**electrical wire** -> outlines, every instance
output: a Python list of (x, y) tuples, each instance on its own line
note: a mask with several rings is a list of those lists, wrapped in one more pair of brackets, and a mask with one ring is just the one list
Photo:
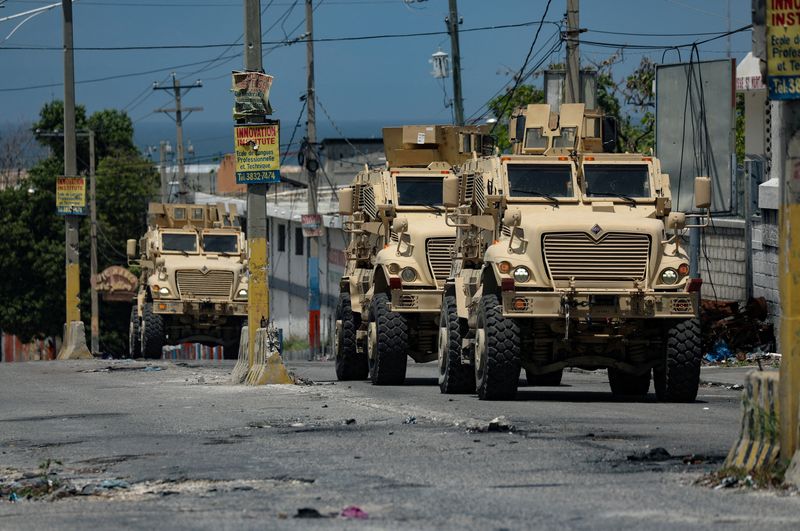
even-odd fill
[(526, 69), (532, 54), (551, 4), (552, 0), (548, 0), (544, 12), (537, 28), (532, 42), (522, 66), (519, 71), (514, 85), (504, 105), (497, 122), (494, 123), (490, 131), (490, 133), (494, 131), (500, 118), (504, 115), (508, 108), (508, 106), (513, 101), (513, 97), (522, 80), (522, 76)]
[[(240, 43), (192, 44), (158, 45), (133, 45), (108, 47), (110, 46), (93, 46), (73, 47), (72, 51), (92, 51), (96, 52), (119, 51), (136, 51), (182, 49), (204, 49), (223, 48), (235, 46)], [(305, 38), (297, 41), (301, 42), (325, 43), (330, 42), (348, 42), (370, 40), (392, 39), (444, 35), (448, 35), (448, 31), (430, 31), (428, 32), (400, 33), (392, 33), (339, 37), (325, 37), (309, 39)], [(516, 23), (460, 29), (459, 33), (465, 33), (527, 27), (539, 24), (533, 20), (528, 22)], [(63, 51), (64, 47), (54, 46), (38, 46), (24, 45), (3, 47), (2, 50), (35, 51)], [(262, 41), (262, 45), (283, 45), (286, 41)]]
[(318, 104), (328, 120), (332, 126), (336, 131), (355, 152), (360, 155), (366, 157), (367, 155), (354, 145), (350, 141), (333, 120), (325, 107), (315, 92), (315, 99)]

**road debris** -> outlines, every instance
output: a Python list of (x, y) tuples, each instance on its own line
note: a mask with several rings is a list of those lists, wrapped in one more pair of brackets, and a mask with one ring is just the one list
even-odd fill
[(348, 419), (346, 419), (343, 424), (347, 425), (351, 425), (356, 424), (356, 419), (352, 418)]
[(509, 422), (505, 416), (499, 416), (486, 423), (468, 422), (466, 425), (467, 429), (467, 433), (484, 433), (488, 432), (503, 433), (516, 432), (517, 430), (515, 426)]
[(673, 457), (664, 447), (656, 447), (644, 452), (638, 452), (627, 456), (627, 461), (665, 461), (671, 459)]
[(328, 517), (320, 513), (317, 509), (308, 507), (299, 508), (293, 518), (326, 518)]
[(416, 424), (417, 422), (417, 418), (414, 416), (408, 416), (403, 422), (403, 424)]
[(368, 519), (369, 517), (368, 513), (363, 510), (359, 507), (354, 505), (346, 507), (341, 511), (340, 515), (342, 518), (355, 519)]

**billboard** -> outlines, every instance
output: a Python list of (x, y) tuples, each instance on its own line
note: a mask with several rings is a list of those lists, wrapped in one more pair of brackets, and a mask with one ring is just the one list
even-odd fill
[(656, 66), (656, 156), (661, 160), (662, 172), (670, 175), (673, 210), (688, 212), (694, 210), (693, 181), (696, 176), (707, 176), (711, 178), (713, 196), (712, 213), (725, 214), (734, 212), (735, 128), (735, 63), (732, 59), (718, 60)]
[(280, 157), (279, 122), (265, 124), (235, 125), (235, 175), (237, 184), (248, 184), (271, 183), (280, 182)]

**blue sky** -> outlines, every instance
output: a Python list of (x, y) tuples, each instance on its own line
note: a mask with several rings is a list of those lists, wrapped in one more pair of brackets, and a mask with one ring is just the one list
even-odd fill
[[(441, 84), (430, 75), (429, 56), (440, 47), (449, 52), (449, 40), (446, 34), (411, 38), (315, 44), (318, 99), (342, 129), (357, 121), (450, 121), (450, 111), (444, 108)], [(158, 72), (102, 82), (77, 84), (77, 98), (90, 112), (105, 108), (126, 108), (137, 124), (172, 123), (166, 116), (152, 113), (153, 109), (171, 103), (167, 93), (151, 91), (153, 81), (165, 81), (173, 69), (186, 82), (202, 79), (205, 87), (189, 92), (184, 104), (205, 108), (186, 122), (226, 124), (231, 121), (230, 70), (242, 67), (241, 57), (213, 65), (178, 66), (242, 52), (241, 44), (230, 49), (107, 51), (76, 51), (76, 81), (163, 68)], [(74, 3), (75, 47), (233, 43), (242, 34), (242, 3), (235, 0), (80, 0)], [(726, 12), (730, 3), (732, 29), (751, 23), (749, 0), (582, 0), (581, 27), (610, 32), (671, 33), (724, 32), (728, 27)], [(401, 0), (315, 0), (315, 32), (317, 38), (438, 31), (443, 31), (448, 0), (428, 0), (408, 5)], [(468, 117), (503, 86), (522, 64), (536, 29), (536, 26), (461, 34), (465, 113)], [(31, 19), (4, 41), (19, 20), (0, 22), (0, 89), (62, 82), (62, 53), (58, 50), (3, 50), (11, 46), (61, 46), (61, 11), (59, 7)], [(265, 70), (275, 76), (271, 100), (278, 116), (289, 130), (297, 119), (305, 86), (305, 43), (277, 47), (264, 58)], [(545, 0), (459, 0), (459, 10), (463, 20), (462, 29), (540, 20)], [(304, 31), (304, 1), (262, 0), (264, 30), (277, 21), (276, 26), (264, 35), (265, 42), (299, 37)], [(0, 92), (0, 122), (31, 121), (44, 101), (63, 96), (63, 88), (57, 87)], [(582, 39), (624, 44), (685, 44), (699, 37), (637, 37), (588, 31)], [(662, 51), (628, 50), (614, 72), (622, 78), (647, 54), (660, 63)], [(6, 0), (0, 18), (50, 3), (44, 0)], [(608, 57), (615, 50), (586, 45), (580, 47), (584, 64)], [(741, 59), (750, 48), (750, 32), (743, 32), (732, 37), (733, 58)], [(700, 46), (702, 59), (725, 57), (725, 38)], [(553, 0), (546, 20), (556, 22), (564, 17), (566, 0)], [(558, 31), (555, 24), (544, 24), (536, 51)], [(327, 118), (318, 107), (318, 122), (325, 125)], [(678, 57), (671, 51), (664, 62), (674, 62)], [(563, 50), (551, 60), (563, 60)]]

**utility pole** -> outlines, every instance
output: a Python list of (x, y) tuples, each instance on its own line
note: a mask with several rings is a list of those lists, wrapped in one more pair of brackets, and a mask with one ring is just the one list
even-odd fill
[(578, 38), (579, 40), (579, 0), (567, 0), (567, 34), (566, 85), (565, 103), (577, 103), (581, 101), (580, 94), (580, 60)]
[(453, 77), (454, 111), (456, 125), (464, 125), (464, 119), (463, 100), (461, 80), (460, 52), (458, 30), (460, 23), (457, 7), (457, 0), (449, 0), (449, 15), (445, 20), (450, 38), (451, 42), (452, 68)]
[[(66, 319), (63, 342), (57, 359), (66, 359), (87, 358), (92, 356), (86, 347), (85, 330), (81, 319), (80, 308), (79, 230), (80, 216), (68, 213), (65, 217), (66, 314)], [(62, 4), (63, 18), (64, 62), (64, 178), (76, 177), (77, 170), (74, 73), (73, 32), (72, 0), (64, 0)]]
[(161, 199), (163, 203), (169, 203), (169, 181), (166, 170), (166, 158), (168, 146), (167, 142), (163, 140), (159, 142), (159, 168), (161, 187)]
[[(267, 211), (266, 202), (267, 184), (247, 184), (247, 234), (249, 255), (248, 332), (249, 336), (248, 347), (248, 366), (253, 367), (255, 360), (255, 338), (257, 329), (266, 326), (269, 320), (269, 298), (267, 273), (268, 267), (267, 238)], [(245, 29), (244, 52), (244, 67), (246, 71), (262, 72), (261, 19), (260, 0), (244, 0), (244, 23)], [(266, 116), (249, 118), (251, 122), (266, 122)]]
[(89, 162), (90, 166), (89, 173), (90, 195), (90, 257), (91, 301), (91, 352), (93, 356), (100, 356), (99, 341), (99, 308), (98, 295), (95, 281), (98, 273), (97, 254), (97, 222), (96, 199), (96, 188), (95, 135), (94, 131), (88, 130), (89, 142)]
[(305, 155), (305, 165), (308, 181), (308, 214), (312, 216), (319, 229), (308, 238), (308, 250), (307, 271), (309, 295), (308, 307), (309, 311), (308, 328), (309, 346), (311, 358), (315, 358), (320, 348), (320, 313), (319, 264), (319, 241), (318, 232), (322, 230), (322, 225), (318, 210), (318, 182), (317, 171), (319, 164), (317, 156), (315, 108), (314, 50), (313, 41), (313, 5), (312, 0), (305, 0), (306, 25), (307, 85), (306, 99), (307, 111), (307, 147)]
[[(193, 111), (202, 111), (203, 107), (182, 107), (182, 97), (192, 89), (202, 87), (202, 81), (198, 80), (192, 85), (186, 86), (182, 86), (175, 73), (171, 74), (172, 80), (172, 84), (167, 86), (162, 86), (157, 83), (153, 85), (153, 90), (163, 90), (172, 91), (175, 99), (175, 108), (159, 108), (153, 112), (161, 112), (166, 114), (175, 121), (176, 127), (176, 135), (178, 167), (179, 195), (182, 201), (185, 201), (189, 190), (188, 183), (185, 176), (185, 163), (183, 139), (183, 119), (188, 117)], [(185, 117), (183, 115), (184, 111), (187, 113)]]

